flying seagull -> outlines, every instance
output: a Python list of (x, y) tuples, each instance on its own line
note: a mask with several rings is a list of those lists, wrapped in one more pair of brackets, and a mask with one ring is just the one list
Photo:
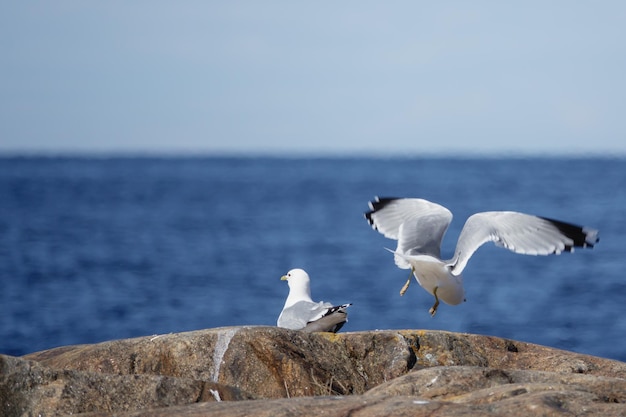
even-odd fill
[(441, 241), (452, 219), (452, 213), (446, 208), (438, 204), (422, 199), (414, 198), (377, 198), (369, 203), (370, 211), (365, 213), (365, 217), (371, 226), (386, 237), (398, 241), (394, 254), (395, 263), (401, 269), (412, 269), (408, 280), (399, 293), (404, 294), (408, 288), (412, 274), (425, 290), (435, 297), (435, 302), (429, 311), (432, 317), (436, 313), (440, 300), (451, 305), (456, 305), (466, 300), (461, 273), (472, 255), (479, 247), (488, 242), (493, 242), (498, 246), (506, 248), (516, 253), (530, 255), (542, 255), (559, 254), (564, 251), (573, 252), (574, 247), (591, 247), (599, 241), (597, 230), (547, 218), (511, 211), (493, 211), (476, 213), (468, 218), (459, 236), (453, 258), (442, 261), (440, 253)]
[(347, 320), (347, 314), (346, 309), (352, 304), (350, 303), (336, 306), (322, 301), (317, 303), (312, 301), (310, 291), (310, 279), (308, 274), (302, 269), (292, 269), (285, 275), (281, 277), (281, 280), (286, 280), (289, 287), (289, 294), (286, 300), (284, 307), (279, 316), (277, 322), (278, 327), (296, 330), (302, 330), (306, 332), (331, 332), (335, 333), (340, 330)]

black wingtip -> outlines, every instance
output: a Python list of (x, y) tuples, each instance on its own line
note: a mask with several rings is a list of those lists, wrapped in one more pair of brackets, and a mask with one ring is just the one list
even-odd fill
[(347, 304), (337, 305), (339, 306), (334, 306), (328, 309), (328, 311), (323, 315), (325, 316), (330, 315), (336, 312), (345, 312), (346, 309), (352, 305), (352, 303), (345, 303)]
[(370, 211), (364, 213), (365, 218), (371, 226), (375, 228), (374, 222), (372, 216), (376, 211), (380, 210), (392, 202), (399, 199), (395, 197), (380, 197), (376, 196), (374, 200), (373, 200), (368, 203)]
[(569, 223), (549, 218), (543, 217), (541, 218), (549, 222), (557, 228), (562, 233), (573, 241), (573, 244), (566, 246), (564, 250), (572, 252), (575, 247), (589, 248), (593, 248), (595, 244), (599, 242), (598, 230)]

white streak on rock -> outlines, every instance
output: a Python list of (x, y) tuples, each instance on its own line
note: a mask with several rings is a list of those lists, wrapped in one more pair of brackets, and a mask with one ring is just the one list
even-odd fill
[(218, 390), (209, 389), (209, 392), (213, 395), (214, 399), (218, 402), (220, 402), (222, 401)]
[(219, 373), (223, 358), (227, 350), (232, 337), (236, 334), (239, 329), (237, 328), (229, 328), (224, 331), (220, 331), (214, 348), (213, 357), (213, 369), (212, 378), (213, 382), (218, 382), (219, 377)]

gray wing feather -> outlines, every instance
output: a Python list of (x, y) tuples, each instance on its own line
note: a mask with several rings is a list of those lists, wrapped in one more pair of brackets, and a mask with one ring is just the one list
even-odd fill
[[(441, 242), (446, 231), (452, 219), (452, 214), (447, 208), (423, 199), (411, 198), (377, 198), (369, 204), (371, 211), (364, 214), (371, 226), (388, 238), (398, 241), (396, 252), (408, 255), (427, 254), (439, 258)], [(409, 263), (403, 258), (396, 256), (394, 258), (397, 266), (404, 269), (410, 268)]]
[(322, 318), (333, 305), (329, 303), (320, 302), (318, 303), (307, 301), (300, 301), (282, 311), (279, 317), (277, 324), (280, 327), (297, 330), (304, 328), (308, 323)]
[(344, 309), (340, 309), (326, 315), (319, 319), (309, 323), (301, 331), (308, 332), (331, 332), (335, 333), (341, 329), (347, 320), (347, 313)]
[(460, 275), (473, 253), (483, 244), (491, 241), (500, 246), (519, 254), (540, 255), (559, 254), (564, 251), (573, 251), (573, 247), (592, 247), (598, 240), (598, 231), (594, 229), (583, 227), (546, 218), (515, 212), (496, 211), (477, 213), (468, 218), (460, 234), (455, 252), (454, 258), (449, 261), (454, 275)]

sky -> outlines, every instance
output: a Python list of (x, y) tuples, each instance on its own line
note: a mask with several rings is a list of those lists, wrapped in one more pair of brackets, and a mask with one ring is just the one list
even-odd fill
[(535, 1), (513, 2), (487, 1), (337, 1), (307, 2), (281, 1), (108, 1), (5, 1), (0, 6), (0, 153), (297, 154), (386, 155), (475, 154), (626, 154), (626, 1)]

